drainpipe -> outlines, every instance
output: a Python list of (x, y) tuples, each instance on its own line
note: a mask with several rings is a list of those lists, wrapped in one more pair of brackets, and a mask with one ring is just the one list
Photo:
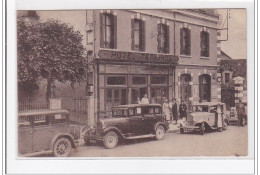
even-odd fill
[[(176, 21), (175, 20), (173, 21), (174, 23), (174, 57), (176, 54), (176, 40), (175, 35), (176, 37), (175, 33), (176, 35), (176, 23), (175, 25)], [(176, 81), (175, 83), (176, 80), (176, 76), (175, 78), (176, 74), (176, 67), (177, 63), (174, 68), (174, 73), (173, 71), (174, 75), (174, 98), (176, 98), (176, 86), (175, 88), (176, 84), (175, 85)], [(172, 14), (174, 15), (174, 19), (175, 19), (175, 12)]]

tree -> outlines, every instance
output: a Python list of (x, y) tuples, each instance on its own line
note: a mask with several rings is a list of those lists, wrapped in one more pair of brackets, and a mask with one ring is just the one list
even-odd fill
[(72, 86), (77, 82), (87, 81), (88, 63), (85, 54), (85, 50), (82, 41), (82, 36), (79, 31), (75, 31), (71, 26), (56, 20), (50, 20), (46, 22), (38, 22), (34, 23), (26, 22), (26, 20), (17, 20), (17, 40), (18, 62), (18, 85), (22, 86), (30, 90), (34, 88), (41, 81), (45, 79), (47, 82), (47, 89), (46, 98), (48, 99), (54, 95), (55, 81), (63, 82), (70, 81)]

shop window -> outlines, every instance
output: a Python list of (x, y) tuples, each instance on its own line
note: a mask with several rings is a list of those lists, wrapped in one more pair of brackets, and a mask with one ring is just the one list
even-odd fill
[(191, 97), (191, 85), (189, 85), (190, 80), (191, 82), (191, 78), (190, 74), (182, 74), (180, 77), (180, 86), (181, 96), (181, 100), (185, 101), (189, 101), (189, 97)]
[(164, 76), (155, 75), (151, 76), (151, 84), (167, 84), (167, 77), (165, 76)]
[(132, 50), (143, 51), (145, 50), (145, 22), (143, 20), (137, 19), (132, 19), (131, 23), (132, 27), (132, 34), (131, 32), (132, 43), (131, 48), (132, 46)]
[(191, 53), (191, 42), (190, 29), (186, 28), (181, 28), (180, 31), (180, 46), (181, 44), (180, 50), (180, 54), (183, 55), (190, 55)]
[(110, 13), (100, 13), (100, 29), (101, 35), (100, 33), (101, 38), (100, 38), (101, 43), (100, 44), (102, 48), (114, 48), (115, 50), (116, 46), (117, 28), (117, 17), (114, 15)]
[(229, 83), (230, 81), (230, 77), (229, 73), (225, 73), (225, 83)]
[(147, 80), (146, 77), (140, 77), (136, 76), (138, 77), (132, 77), (132, 84), (135, 85), (143, 85), (147, 84)]
[(199, 92), (200, 102), (205, 101), (211, 101), (211, 77), (209, 75), (203, 74), (205, 75), (200, 75), (199, 78)]
[(169, 26), (165, 24), (158, 24), (157, 28), (158, 26), (158, 53), (169, 53)]
[(126, 77), (124, 76), (108, 76), (107, 79), (107, 85), (126, 85)]
[(114, 106), (123, 105), (127, 104), (127, 91), (126, 89), (122, 89), (116, 88), (114, 89), (106, 89), (105, 97), (105, 101), (106, 111), (111, 111), (111, 108)]
[(201, 45), (201, 56), (205, 57), (209, 57), (209, 33), (204, 31), (202, 31), (201, 33), (200, 31)]
[(169, 88), (165, 87), (151, 87), (151, 103), (154, 104), (163, 104), (163, 103), (168, 96), (168, 91), (167, 89)]

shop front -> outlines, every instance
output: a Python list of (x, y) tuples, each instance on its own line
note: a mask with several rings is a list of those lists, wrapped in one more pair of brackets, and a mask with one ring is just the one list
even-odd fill
[(100, 117), (106, 116), (111, 114), (111, 108), (114, 106), (129, 104), (135, 104), (142, 100), (143, 97), (147, 96), (149, 100), (149, 103), (162, 104), (165, 99), (171, 99), (175, 96), (174, 91), (174, 83), (175, 68), (178, 62), (178, 57), (172, 55), (160, 54), (152, 54), (132, 52), (126, 52), (102, 50), (99, 53), (99, 58), (95, 60), (96, 74), (96, 92), (97, 112)]

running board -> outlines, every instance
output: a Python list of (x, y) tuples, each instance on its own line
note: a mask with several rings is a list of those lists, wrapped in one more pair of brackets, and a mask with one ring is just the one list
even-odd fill
[(144, 138), (155, 137), (155, 135), (153, 134), (148, 134), (146, 135), (135, 136), (124, 138), (127, 139), (135, 139)]
[(46, 150), (48, 151), (42, 151), (30, 153), (22, 154), (17, 155), (20, 157), (29, 157), (41, 155), (48, 154), (52, 154), (52, 151), (50, 150)]

